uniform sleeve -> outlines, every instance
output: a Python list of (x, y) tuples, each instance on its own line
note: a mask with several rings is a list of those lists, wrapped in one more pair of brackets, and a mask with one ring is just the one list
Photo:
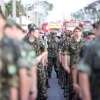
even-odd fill
[(69, 55), (70, 54), (69, 51), (69, 41), (64, 40), (62, 43), (62, 50), (64, 55)]
[(48, 47), (48, 45), (47, 40), (48, 42), (47, 38), (44, 38), (43, 40), (43, 44), (46, 50)]
[(45, 50), (45, 44), (43, 40), (41, 38), (39, 41), (39, 47), (41, 52), (44, 52)]
[(18, 60), (18, 64), (19, 68), (29, 68), (29, 69), (34, 66), (32, 65), (36, 65), (37, 60), (36, 62), (36, 52), (30, 47), (32, 46), (26, 45), (22, 46), (20, 48), (20, 56)]
[(90, 48), (92, 47), (87, 47), (86, 51), (83, 57), (80, 61), (78, 66), (78, 70), (82, 72), (84, 72), (90, 75), (91, 73), (91, 69), (93, 61), (93, 49)]

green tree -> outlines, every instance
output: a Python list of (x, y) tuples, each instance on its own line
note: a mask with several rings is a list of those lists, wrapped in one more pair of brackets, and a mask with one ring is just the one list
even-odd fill
[(53, 4), (50, 3), (46, 1), (41, 1), (40, 3), (42, 4), (47, 11), (51, 11), (53, 8)]
[[(21, 1), (16, 1), (16, 16), (19, 17), (21, 15), (26, 15), (24, 6), (19, 2)], [(6, 11), (6, 16), (7, 16), (11, 15), (12, 17), (12, 1), (9, 1), (5, 6), (6, 10), (5, 13)]]
[(12, 2), (10, 0), (5, 6), (5, 10), (6, 8), (5, 12), (6, 16), (12, 15)]

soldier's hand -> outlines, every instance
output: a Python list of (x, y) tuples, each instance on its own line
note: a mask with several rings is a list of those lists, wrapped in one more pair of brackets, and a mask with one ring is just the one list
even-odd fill
[(38, 92), (37, 89), (32, 89), (31, 93), (30, 100), (36, 100)]
[(79, 85), (77, 84), (73, 84), (73, 87), (76, 93), (79, 94), (80, 94), (81, 90)]
[(65, 72), (66, 70), (69, 75), (70, 73), (70, 68), (69, 67), (65, 67)]

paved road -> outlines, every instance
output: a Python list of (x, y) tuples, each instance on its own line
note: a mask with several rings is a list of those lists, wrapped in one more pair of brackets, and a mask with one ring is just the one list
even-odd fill
[(58, 81), (56, 77), (56, 74), (53, 70), (52, 74), (52, 78), (49, 80), (50, 88), (48, 90), (48, 100), (64, 100), (63, 91), (58, 84)]

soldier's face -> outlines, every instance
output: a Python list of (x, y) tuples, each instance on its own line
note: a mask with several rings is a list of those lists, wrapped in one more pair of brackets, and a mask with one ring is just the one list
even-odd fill
[(40, 35), (39, 30), (35, 30), (33, 33), (33, 35), (35, 38), (39, 38)]
[(74, 32), (74, 36), (79, 37), (83, 36), (82, 35), (82, 31), (78, 30), (77, 28)]

